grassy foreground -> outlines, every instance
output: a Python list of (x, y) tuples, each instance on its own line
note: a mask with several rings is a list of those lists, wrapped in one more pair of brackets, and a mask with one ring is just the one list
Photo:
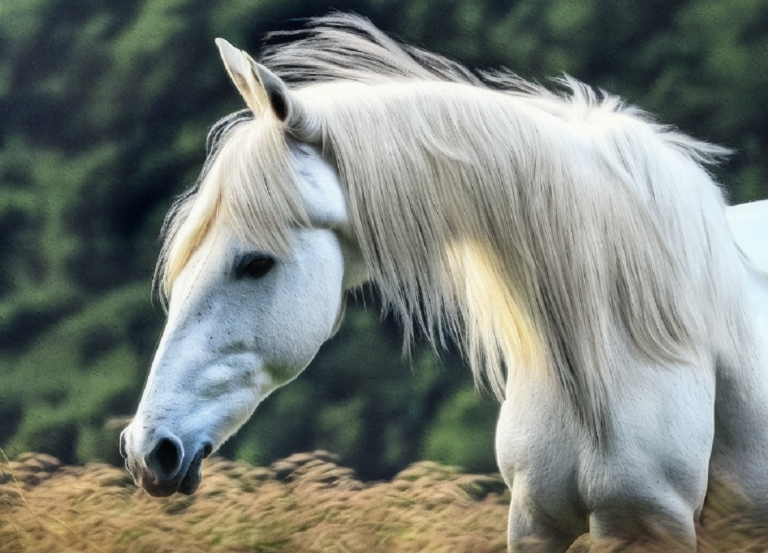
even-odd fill
[[(99, 552), (103, 553), (240, 552), (430, 552), (485, 553), (506, 551), (505, 532), (509, 495), (499, 476), (461, 474), (455, 469), (428, 462), (414, 464), (386, 483), (364, 483), (357, 480), (351, 470), (336, 465), (334, 457), (324, 452), (294, 455), (265, 469), (215, 458), (204, 463), (202, 484), (195, 495), (155, 499), (136, 488), (125, 471), (105, 464), (89, 464), (83, 467), (62, 466), (54, 457), (38, 454), (24, 454), (8, 464), (0, 465), (0, 552)], [(706, 509), (699, 542), (701, 551), (768, 551), (768, 542), (746, 519), (720, 516), (718, 508)], [(573, 553), (596, 551), (585, 535), (569, 551)], [(721, 498), (718, 504), (726, 508), (733, 507), (733, 499)], [(616, 551), (622, 548), (611, 546), (598, 549)]]

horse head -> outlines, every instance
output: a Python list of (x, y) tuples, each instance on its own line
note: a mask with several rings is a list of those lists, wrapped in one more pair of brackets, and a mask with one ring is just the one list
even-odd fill
[[(292, 183), (270, 182), (269, 187), (296, 186), (305, 220), (300, 224), (288, 224), (288, 247), (281, 251), (242, 232), (234, 218), (222, 205), (222, 187), (248, 185), (248, 175), (236, 175), (240, 169), (253, 169), (252, 158), (264, 152), (235, 151), (248, 145), (248, 140), (230, 139), (223, 145), (195, 196), (188, 199), (190, 212), (172, 240), (170, 257), (184, 259), (166, 259), (166, 278), (171, 264), (179, 267), (168, 281), (168, 319), (134, 420), (121, 434), (121, 452), (136, 482), (152, 495), (165, 496), (178, 491), (191, 495), (201, 479), (201, 461), (234, 433), (272, 391), (295, 378), (310, 362), (322, 344), (335, 332), (342, 318), (344, 290), (360, 283), (364, 276), (353, 242), (345, 238), (346, 206), (336, 173), (315, 147), (285, 135), (283, 148), (294, 177)], [(222, 56), (231, 78), (257, 119), (237, 125), (236, 133), (247, 134), (249, 125), (260, 125), (258, 118), (271, 118), (293, 136), (299, 134), (290, 121), (302, 121), (301, 108), (280, 79), (223, 40), (218, 41)], [(210, 216), (196, 221), (206, 211)]]

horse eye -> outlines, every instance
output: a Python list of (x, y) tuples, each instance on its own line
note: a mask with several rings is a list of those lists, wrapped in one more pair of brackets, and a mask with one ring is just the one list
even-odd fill
[(275, 262), (272, 258), (264, 256), (259, 256), (251, 259), (242, 265), (239, 271), (239, 276), (257, 279), (262, 277), (268, 273), (270, 269), (274, 266)]

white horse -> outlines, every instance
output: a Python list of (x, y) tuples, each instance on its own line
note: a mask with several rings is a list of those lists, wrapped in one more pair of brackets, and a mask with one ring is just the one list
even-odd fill
[(437, 346), (450, 336), (460, 342), (477, 380), (502, 400), (496, 443), (498, 465), (511, 491), (509, 548), (563, 551), (582, 533), (658, 548), (696, 549), (695, 524), (713, 478), (740, 486), (763, 517), (768, 508), (768, 201), (732, 210), (732, 235), (721, 191), (704, 168), (726, 152), (653, 123), (646, 114), (566, 78), (560, 95), (501, 72), (479, 78), (443, 57), (396, 43), (361, 18), (336, 15), (316, 20), (309, 31), (266, 53), (263, 66), (222, 40), (217, 40), (226, 68), (250, 110), (228, 117), (212, 130), (212, 151), (197, 185), (177, 202), (167, 221), (158, 278), (169, 300), (168, 318), (136, 416), (121, 436), (121, 450), (136, 481), (154, 496), (194, 492), (200, 480), (200, 462), (239, 428), (268, 394), (296, 377), (340, 324), (345, 291), (371, 280), (403, 321), (407, 341), (418, 326)]

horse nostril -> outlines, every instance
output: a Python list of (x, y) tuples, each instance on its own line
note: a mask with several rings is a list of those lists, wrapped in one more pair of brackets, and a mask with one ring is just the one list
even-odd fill
[(145, 459), (147, 468), (156, 478), (159, 483), (172, 481), (177, 475), (181, 467), (184, 455), (184, 450), (180, 441), (175, 436), (167, 435), (158, 440), (151, 451), (147, 455)]
[(176, 443), (168, 439), (162, 439), (155, 448), (155, 457), (163, 474), (172, 475), (177, 471), (181, 460), (181, 456)]
[(212, 450), (212, 446), (209, 442), (204, 445), (203, 452), (203, 458), (206, 458), (211, 454)]

